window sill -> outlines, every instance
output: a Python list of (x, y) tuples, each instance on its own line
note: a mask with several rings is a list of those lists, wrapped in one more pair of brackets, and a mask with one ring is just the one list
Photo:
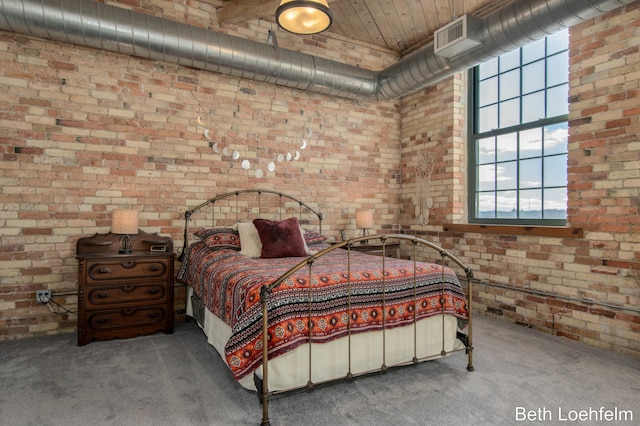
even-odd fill
[(549, 227), (541, 226), (527, 226), (505, 225), (492, 225), (470, 224), (446, 224), (442, 227), (444, 231), (453, 232), (479, 233), (492, 234), (519, 235), (525, 235), (562, 238), (583, 238), (584, 233), (583, 228)]

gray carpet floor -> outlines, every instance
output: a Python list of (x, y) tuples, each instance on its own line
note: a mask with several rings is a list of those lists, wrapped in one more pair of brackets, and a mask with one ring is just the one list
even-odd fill
[[(271, 425), (411, 425), (640, 424), (640, 360), (489, 318), (475, 315), (474, 372), (466, 372), (466, 355), (458, 353), (446, 358), (356, 379), (352, 382), (321, 386), (310, 392), (304, 391), (272, 398), (270, 414)], [(203, 334), (192, 321), (177, 324), (174, 335), (158, 334), (131, 339), (95, 342), (83, 347), (75, 346), (75, 335), (62, 335), (0, 343), (0, 425), (258, 425), (263, 415), (256, 394), (243, 389), (235, 383), (215, 350), (207, 344)]]

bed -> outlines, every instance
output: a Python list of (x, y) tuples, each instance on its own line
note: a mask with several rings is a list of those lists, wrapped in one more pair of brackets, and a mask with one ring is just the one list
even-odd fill
[[(341, 379), (348, 379), (463, 351), (467, 354), (467, 370), (473, 371), (471, 297), (472, 270), (447, 251), (423, 239), (402, 234), (359, 237), (332, 243), (323, 232), (323, 215), (310, 204), (277, 191), (250, 189), (225, 193), (209, 199), (185, 213), (184, 242), (178, 278), (187, 288), (187, 314), (195, 319), (227, 365), (234, 378), (245, 388), (257, 391), (263, 408), (262, 424), (269, 424), (268, 402), (271, 395)], [(361, 253), (354, 249), (365, 239), (381, 243), (383, 256)], [(384, 257), (386, 244), (401, 242), (402, 259)], [(457, 274), (465, 278), (467, 289), (463, 288)]]

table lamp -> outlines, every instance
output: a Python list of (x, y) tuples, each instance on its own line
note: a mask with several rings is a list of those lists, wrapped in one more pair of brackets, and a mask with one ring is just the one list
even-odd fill
[(130, 235), (138, 234), (138, 210), (114, 210), (112, 214), (112, 234), (122, 234), (119, 241), (120, 247), (119, 254), (130, 254), (132, 251), (132, 240)]
[[(362, 235), (363, 237), (368, 235), (368, 229), (373, 227), (373, 212), (370, 210), (356, 210), (356, 227), (362, 230)], [(361, 243), (366, 244), (369, 242), (366, 240), (362, 240)]]

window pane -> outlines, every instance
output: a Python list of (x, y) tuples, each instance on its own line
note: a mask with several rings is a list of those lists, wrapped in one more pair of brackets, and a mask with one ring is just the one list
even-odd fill
[(540, 128), (536, 128), (534, 129), (528, 130), (520, 132), (519, 150), (520, 158), (538, 157), (542, 155), (542, 132)]
[(551, 55), (558, 52), (569, 49), (568, 48), (569, 43), (568, 38), (569, 36), (567, 28), (547, 37), (547, 55)]
[(519, 216), (521, 218), (542, 218), (542, 190), (538, 189), (533, 190), (520, 191)]
[(523, 65), (545, 57), (545, 40), (544, 38), (530, 43), (522, 48), (522, 59)]
[(518, 147), (517, 138), (517, 133), (509, 133), (509, 134), (497, 136), (496, 141), (496, 154), (495, 161), (501, 162), (505, 161), (514, 160), (517, 158)]
[(495, 156), (496, 152), (495, 147), (494, 137), (480, 139), (477, 144), (477, 164), (491, 163), (495, 163)]
[(479, 89), (479, 106), (481, 107), (498, 102), (498, 77), (494, 77), (480, 82)]
[(520, 94), (520, 69), (516, 69), (500, 76), (500, 99), (501, 101), (519, 96)]
[(477, 194), (476, 209), (478, 213), (478, 217), (487, 218), (495, 218), (495, 195), (492, 191), (491, 193), (481, 193)]
[(505, 72), (512, 69), (520, 66), (520, 49), (516, 49), (508, 53), (504, 54), (499, 57), (500, 69), (500, 73)]
[(568, 82), (568, 53), (566, 50), (565, 52), (559, 53), (547, 59), (547, 87), (554, 86), (560, 84)]
[(523, 96), (522, 101), (522, 123), (529, 123), (537, 121), (541, 119), (545, 118), (545, 95), (544, 91), (535, 93), (529, 95)]
[(497, 193), (496, 218), (517, 218), (517, 200), (516, 191), (505, 191)]
[(477, 190), (482, 191), (495, 190), (495, 164), (477, 166), (478, 173), (477, 171)]
[(497, 57), (490, 60), (479, 65), (479, 79), (482, 80), (488, 77), (490, 77), (498, 74), (498, 59)]
[(545, 88), (545, 82), (544, 78), (545, 74), (544, 69), (545, 61), (538, 61), (523, 67), (523, 76), (522, 80), (523, 88), (522, 93), (525, 94), (530, 93), (535, 91), (539, 91)]
[(516, 99), (500, 103), (500, 119), (499, 124), (500, 128), (504, 128), (516, 125), (520, 123), (520, 99), (518, 98)]
[(549, 155), (568, 152), (568, 123), (562, 123), (555, 125), (545, 127), (544, 132), (544, 154)]
[(568, 114), (568, 85), (565, 84), (548, 90), (547, 93), (547, 117), (553, 117)]
[(517, 189), (517, 161), (502, 163), (497, 164), (496, 168), (497, 172), (497, 176), (496, 189), (501, 190), (513, 189)]
[(494, 129), (498, 128), (498, 105), (492, 105), (480, 109), (479, 113), (478, 132), (481, 133)]
[(567, 217), (566, 209), (567, 203), (567, 192), (566, 188), (558, 188), (556, 189), (547, 189), (543, 191), (544, 195), (544, 208), (543, 217), (549, 219), (566, 219)]
[(542, 168), (541, 170), (542, 161), (539, 157), (534, 159), (521, 160), (519, 164), (520, 170), (521, 172), (519, 176), (519, 188), (540, 188), (542, 185)]
[(544, 158), (544, 187), (563, 186), (567, 186), (567, 176), (566, 172), (567, 166), (567, 154), (563, 155), (559, 155)]

